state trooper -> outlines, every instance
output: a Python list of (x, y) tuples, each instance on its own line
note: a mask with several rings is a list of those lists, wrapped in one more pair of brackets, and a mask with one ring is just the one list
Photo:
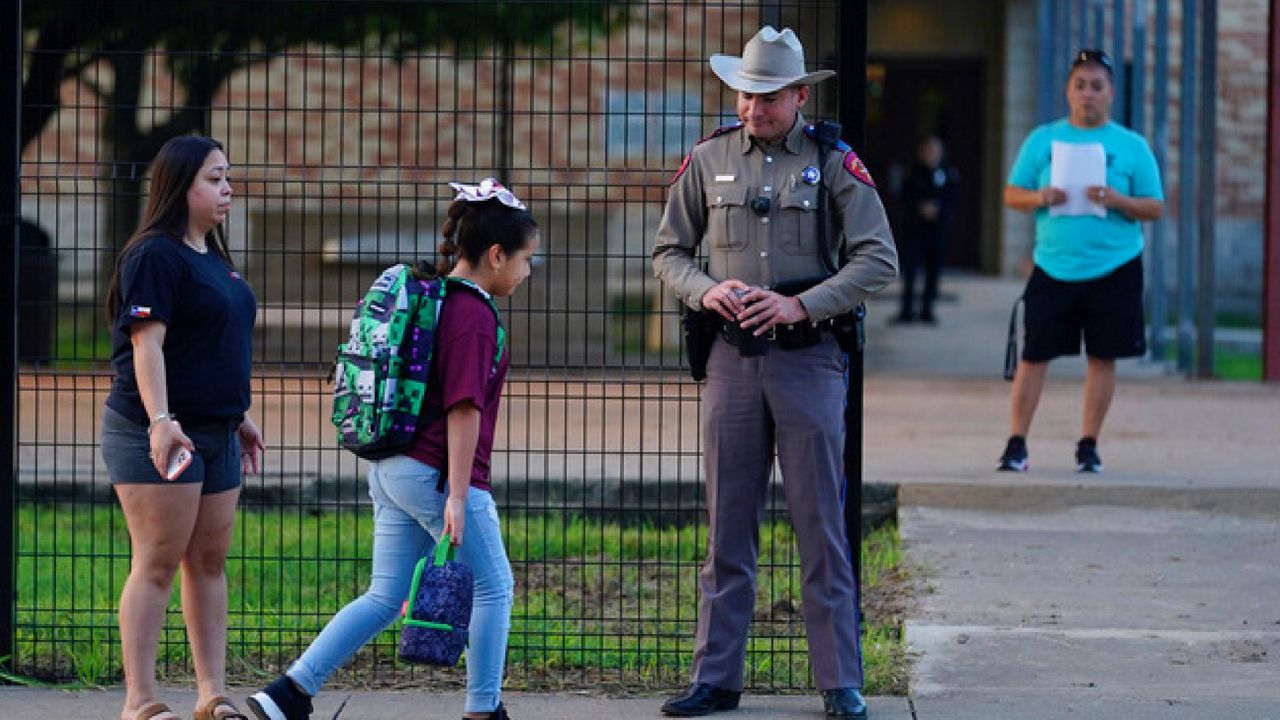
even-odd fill
[[(748, 42), (741, 57), (712, 55), (710, 69), (736, 94), (739, 123), (719, 128), (697, 143), (674, 177), (653, 252), (654, 274), (692, 310), (715, 314), (719, 334), (711, 343), (702, 398), (706, 492), (709, 517), (708, 555), (700, 575), (700, 601), (691, 687), (661, 707), (666, 715), (688, 717), (736, 708), (742, 691), (747, 635), (753, 612), (759, 526), (776, 449), (790, 518), (798, 541), (803, 575), (802, 601), (812, 672), (829, 717), (866, 718), (857, 612), (858, 600), (842, 508), (845, 483), (843, 457), (847, 357), (832, 330), (867, 297), (885, 287), (897, 274), (897, 257), (886, 215), (869, 173), (856, 154), (841, 142), (826, 153), (818, 131), (799, 114), (814, 83), (835, 75), (829, 70), (806, 73), (802, 46), (793, 31), (765, 26)], [(704, 272), (696, 260), (700, 244), (709, 264)]]

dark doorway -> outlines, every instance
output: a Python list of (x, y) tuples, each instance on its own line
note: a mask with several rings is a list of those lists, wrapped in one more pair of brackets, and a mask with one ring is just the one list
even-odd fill
[(916, 156), (917, 144), (925, 135), (935, 134), (944, 142), (947, 160), (958, 169), (960, 179), (955, 216), (948, 247), (946, 266), (978, 270), (982, 267), (981, 236), (982, 145), (985, 131), (983, 121), (984, 96), (983, 63), (980, 59), (893, 59), (872, 57), (868, 63), (867, 143), (863, 155), (880, 188), (896, 232), (900, 226), (901, 210), (898, 196), (902, 179)]

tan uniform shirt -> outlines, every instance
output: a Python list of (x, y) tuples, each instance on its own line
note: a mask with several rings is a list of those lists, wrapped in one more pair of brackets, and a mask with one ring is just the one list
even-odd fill
[[(819, 253), (835, 251), (822, 247), (817, 218), (819, 187), (804, 180), (804, 170), (819, 164), (819, 143), (805, 134), (803, 117), (797, 114), (796, 122), (781, 142), (765, 146), (741, 128), (727, 130), (694, 146), (686, 166), (672, 184), (653, 253), (655, 275), (693, 309), (701, 309), (701, 296), (721, 281), (733, 278), (770, 290), (783, 282), (819, 278), (830, 275)], [(860, 180), (844, 166), (845, 152), (831, 151), (821, 171), (820, 182), (827, 184), (831, 244), (844, 235), (839, 272), (797, 296), (814, 323), (845, 313), (888, 284), (897, 274), (897, 256), (884, 208), (874, 188)], [(709, 269), (705, 273), (695, 261), (698, 245), (706, 240)], [(769, 197), (770, 210), (762, 216), (751, 208), (753, 199)]]

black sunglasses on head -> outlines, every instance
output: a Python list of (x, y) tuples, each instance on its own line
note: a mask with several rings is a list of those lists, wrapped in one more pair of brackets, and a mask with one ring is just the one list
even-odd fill
[(1109, 74), (1113, 73), (1113, 63), (1110, 57), (1105, 51), (1096, 49), (1082, 49), (1076, 55), (1073, 60), (1072, 65), (1073, 70), (1080, 65), (1088, 63), (1094, 63), (1102, 66)]

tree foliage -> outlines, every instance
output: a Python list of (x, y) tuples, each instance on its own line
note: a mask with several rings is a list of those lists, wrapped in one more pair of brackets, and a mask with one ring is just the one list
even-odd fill
[[(233, 72), (306, 43), (360, 48), (401, 57), (431, 48), (467, 55), (489, 46), (550, 46), (579, 37), (605, 34), (628, 20), (628, 2), (601, 0), (566, 2), (488, 2), (479, 0), (443, 2), (308, 0), (111, 0), (27, 0), (23, 18), (29, 50), (23, 91), (22, 146), (36, 138), (59, 108), (59, 88), (67, 79), (79, 77), (115, 112), (128, 113), (130, 106), (119, 104), (139, 95), (128, 83), (143, 80), (128, 64), (141, 64), (143, 52), (162, 49), (167, 68), (187, 91), (186, 101), (165, 124), (148, 133), (135, 133), (149, 152), (172, 136), (204, 128), (210, 99)], [(97, 88), (84, 72), (103, 60), (115, 70), (113, 88)], [(127, 142), (129, 133), (117, 125), (124, 136), (106, 140)]]
[[(62, 84), (73, 78), (97, 95), (102, 114), (100, 162), (129, 168), (126, 172), (104, 171), (111, 183), (106, 242), (115, 247), (132, 233), (137, 223), (142, 172), (165, 142), (179, 135), (208, 131), (212, 101), (220, 88), (239, 70), (270, 59), (291, 48), (312, 43), (401, 58), (432, 48), (465, 56), (496, 46), (507, 56), (518, 46), (558, 47), (585, 38), (603, 37), (629, 20), (629, 0), (528, 1), (524, 2), (367, 0), (25, 0), (23, 18), (27, 50), (20, 125), (22, 148), (37, 138), (60, 109)], [(175, 93), (179, 103), (156, 123), (139, 112), (147, 58), (157, 53), (182, 92)], [(99, 72), (105, 62), (110, 72)]]

